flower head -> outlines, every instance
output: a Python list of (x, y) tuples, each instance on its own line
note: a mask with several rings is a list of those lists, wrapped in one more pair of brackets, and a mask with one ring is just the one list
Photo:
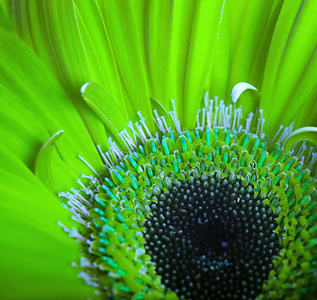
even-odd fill
[[(54, 298), (84, 297), (85, 293), (93, 294), (75, 276), (67, 261), (80, 270), (79, 276), (96, 290), (96, 297), (119, 299), (272, 299), (276, 298), (299, 299), (314, 295), (316, 279), (316, 136), (316, 111), (312, 105), (316, 97), (315, 41), (310, 36), (317, 26), (314, 17), (317, 8), (312, 1), (243, 1), (238, 3), (219, 1), (152, 1), (146, 2), (88, 1), (56, 2), (7, 1), (2, 7), (0, 69), (2, 128), (1, 193), (12, 202), (3, 201), (2, 227), (5, 231), (1, 249), (4, 259), (4, 297), (19, 298), (23, 288), (25, 298), (45, 298), (54, 286)], [(57, 228), (56, 222), (79, 243), (80, 249)], [(13, 292), (11, 287), (19, 278), (21, 286)], [(78, 225), (71, 222), (67, 209)], [(63, 207), (55, 197), (58, 193)]]

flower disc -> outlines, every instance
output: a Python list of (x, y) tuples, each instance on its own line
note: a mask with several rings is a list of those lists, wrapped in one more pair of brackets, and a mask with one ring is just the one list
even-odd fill
[(98, 295), (103, 299), (270, 299), (282, 297), (295, 300), (315, 289), (315, 268), (317, 260), (317, 206), (316, 181), (298, 158), (286, 153), (281, 145), (265, 138), (264, 134), (257, 135), (250, 130), (250, 121), (246, 129), (222, 126), (210, 127), (199, 126), (193, 131), (181, 131), (178, 123), (174, 120), (177, 129), (163, 132), (147, 139), (141, 127), (138, 128), (142, 142), (135, 144), (126, 134), (124, 140), (130, 151), (125, 154), (113, 144), (112, 151), (107, 154), (106, 163), (110, 158), (117, 163), (108, 168), (108, 173), (92, 180), (89, 187), (72, 195), (65, 194), (70, 200), (66, 206), (75, 213), (75, 217), (82, 225), (78, 232), (65, 229), (82, 244), (81, 276), (98, 290)]

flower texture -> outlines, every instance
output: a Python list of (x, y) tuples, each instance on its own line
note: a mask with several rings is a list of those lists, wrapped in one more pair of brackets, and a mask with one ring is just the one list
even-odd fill
[(80, 0), (52, 1), (2, 0), (0, 6), (0, 120), (1, 232), (1, 280), (0, 295), (4, 299), (316, 299), (317, 271), (317, 150), (317, 110), (315, 105), (317, 92), (316, 22), (317, 6), (313, 1), (288, 0), (232, 1), (152, 1)]

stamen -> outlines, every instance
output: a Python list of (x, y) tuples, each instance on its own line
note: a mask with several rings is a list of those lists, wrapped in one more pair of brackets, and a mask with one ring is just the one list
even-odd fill
[(118, 162), (117, 158), (118, 156), (119, 160), (123, 160), (124, 155), (120, 149), (118, 147), (114, 141), (113, 143), (111, 136), (110, 138), (109, 136), (108, 141), (110, 148), (110, 150), (112, 153), (116, 161), (117, 162)]
[(259, 111), (261, 116), (262, 117), (258, 118), (257, 128), (256, 133), (257, 136), (259, 136), (259, 132), (260, 124), (262, 123), (263, 117), (263, 109), (260, 109)]
[(144, 145), (148, 139), (147, 138), (143, 130), (141, 124), (140, 126), (138, 122), (134, 123), (134, 124), (137, 128), (140, 134), (141, 141), (142, 141)]
[(132, 121), (130, 121), (127, 123), (127, 127), (132, 131), (135, 143), (137, 144), (138, 143), (137, 140), (137, 136), (140, 140), (141, 138), (137, 131), (134, 129)]
[(100, 145), (97, 145), (97, 149), (98, 149), (101, 156), (107, 168), (111, 168), (109, 167), (113, 166), (112, 160), (109, 161), (103, 152)]
[(306, 150), (307, 146), (306, 148), (307, 141), (303, 141), (303, 142), (300, 149), (299, 148), (298, 152), (294, 155), (299, 158), (300, 157), (301, 157)]
[(273, 138), (272, 141), (275, 141), (278, 135), (283, 128), (283, 124), (282, 126), (281, 124), (277, 132)]
[(219, 120), (218, 125), (221, 126), (223, 125), (224, 127), (225, 119), (225, 107), (224, 102), (225, 101), (221, 100), (219, 106)]
[(306, 164), (310, 163), (309, 162), (310, 155), (312, 154), (314, 147), (312, 146), (310, 146), (309, 152), (307, 156), (306, 157)]
[(144, 116), (143, 118), (141, 113), (139, 110), (137, 113), (140, 117), (141, 118), (140, 121), (147, 133), (150, 138), (152, 138), (152, 136), (150, 131), (145, 123), (146, 118), (145, 120)]
[(208, 108), (209, 108), (207, 112), (207, 129), (211, 129), (212, 117), (213, 105), (213, 101), (215, 100), (209, 100), (210, 102), (210, 104)]
[(166, 134), (166, 130), (165, 129), (161, 118), (159, 117), (156, 109), (154, 109), (153, 112), (155, 116), (155, 119), (153, 116), (153, 119), (159, 130), (164, 134)]
[(59, 221), (58, 220), (57, 224), (62, 227), (63, 227), (64, 231), (71, 237), (75, 239), (79, 242), (82, 243), (86, 243), (87, 239), (78, 233), (77, 229), (75, 227), (70, 230), (69, 228), (64, 225)]
[(168, 112), (170, 115), (174, 123), (178, 134), (180, 134), (181, 130), (180, 122), (177, 117), (177, 115), (175, 103), (175, 99), (170, 100), (172, 101), (173, 110)]
[(197, 123), (196, 127), (197, 129), (201, 129), (199, 117), (201, 110), (202, 109), (198, 109), (197, 115), (197, 119), (196, 123)]
[(249, 132), (250, 132), (252, 119), (254, 115), (255, 114), (251, 112), (250, 114), (249, 112), (248, 119), (246, 121), (246, 131)]
[(171, 129), (167, 124), (164, 116), (161, 116), (161, 119), (163, 122), (167, 132), (170, 131), (171, 131)]
[(98, 178), (99, 178), (99, 175), (89, 163), (88, 163), (80, 154), (79, 157), (91, 170), (95, 173)]
[(215, 106), (215, 111), (214, 122), (213, 126), (214, 128), (217, 127), (217, 118), (219, 107), (217, 106)]
[(206, 109), (208, 107), (209, 97), (209, 92), (206, 92), (204, 96), (204, 102)]
[(129, 151), (133, 151), (133, 150), (137, 149), (137, 147), (130, 135), (128, 133), (126, 129), (123, 129), (120, 133), (119, 131), (119, 135), (129, 150)]
[(314, 165), (317, 160), (317, 152), (313, 152), (312, 155), (311, 161), (310, 162), (307, 166), (307, 168), (312, 169)]

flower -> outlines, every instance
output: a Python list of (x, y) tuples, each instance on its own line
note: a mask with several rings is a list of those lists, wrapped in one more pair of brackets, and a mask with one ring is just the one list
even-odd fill
[[(274, 191), (262, 201), (270, 200), (270, 207), (264, 207), (265, 214), (275, 213), (280, 229), (275, 228), (270, 241), (274, 243), (275, 233), (282, 241), (282, 253), (277, 253), (274, 262), (288, 263), (289, 267), (276, 268), (270, 276), (280, 284), (286, 279), (285, 288), (295, 299), (308, 292), (305, 280), (316, 280), (316, 214), (314, 206), (316, 193), (315, 179), (306, 171), (297, 170), (297, 179), (287, 177), (298, 168), (301, 164), (284, 155), (294, 143), (305, 139), (316, 143), (316, 130), (310, 127), (316, 125), (316, 110), (313, 106), (316, 97), (315, 42), (310, 33), (316, 31), (317, 23), (314, 18), (317, 8), (313, 2), (301, 1), (241, 1), (237, 4), (231, 2), (193, 1), (172, 2), (164, 1), (137, 2), (101, 1), (46, 2), (8, 1), (2, 7), (0, 60), (1, 126), (1, 194), (1, 227), (3, 231), (1, 243), (3, 298), (47, 298), (52, 294), (54, 299), (84, 298), (92, 292), (76, 276), (69, 262), (79, 260), (79, 249), (56, 225), (57, 220), (66, 225), (65, 229), (75, 226), (54, 195), (73, 188), (82, 189), (90, 193), (98, 177), (111, 176), (103, 164), (113, 164), (106, 154), (121, 156), (135, 141), (127, 136), (121, 138), (119, 134), (130, 120), (134, 122), (145, 119), (147, 127), (135, 129), (138, 135), (146, 134), (144, 142), (140, 141), (148, 153), (170, 151), (174, 146), (182, 156), (185, 149), (194, 148), (209, 139), (214, 143), (217, 132), (208, 133), (205, 123), (201, 130), (205, 135), (192, 137), (198, 110), (206, 117), (211, 105), (201, 97), (207, 90), (225, 100), (218, 108), (225, 112), (231, 100), (228, 96), (236, 82), (249, 82), (260, 89), (261, 99), (252, 86), (241, 84), (232, 92), (238, 106), (243, 105), (243, 113), (251, 112), (256, 108), (263, 109), (265, 120), (263, 137), (260, 128), (250, 128), (252, 117), (243, 114), (243, 120), (250, 120), (245, 129), (258, 135), (260, 140), (269, 144), (252, 148), (257, 141), (231, 124), (232, 133), (221, 129), (219, 133), (221, 152), (213, 151), (214, 159), (221, 157), (220, 168), (224, 162), (226, 150), (240, 138), (244, 148), (249, 148), (248, 163), (268, 164), (273, 167), (272, 184), (268, 180), (266, 188)], [(153, 135), (157, 128), (152, 120), (152, 108), (168, 118), (167, 110), (171, 110), (172, 120), (167, 126), (174, 126), (176, 146), (169, 142), (165, 148), (160, 132), (160, 143), (153, 145), (145, 128)], [(93, 244), (88, 248), (111, 268), (108, 275), (124, 277), (129, 263), (118, 269), (118, 262), (98, 249)], [(213, 177), (219, 185), (234, 184), (246, 190), (251, 189), (246, 197), (252, 197), (252, 186), (245, 185), (234, 177), (234, 154), (241, 158), (239, 154), (228, 152), (232, 169), (228, 170), (229, 179)], [(106, 210), (102, 208), (107, 197), (117, 197), (105, 182), (94, 209), (97, 226)], [(303, 164), (311, 169), (316, 165), (307, 161), (313, 157), (309, 147), (301, 144), (295, 147), (291, 156), (306, 155)], [(294, 231), (289, 223), (280, 220), (302, 209), (304, 214), (288, 217), (301, 225)], [(113, 291), (132, 297), (130, 288), (119, 281)], [(126, 175), (112, 172), (117, 189), (126, 188), (119, 178)], [(82, 246), (84, 255), (81, 267), (89, 269), (91, 261), (86, 257), (88, 246)], [(153, 258), (156, 250), (151, 245), (152, 240), (144, 234), (148, 244), (144, 247)], [(174, 178), (168, 178), (165, 188), (182, 188)], [(79, 240), (87, 234), (82, 227), (79, 234), (74, 229), (68, 233)], [(233, 240), (217, 239), (221, 250), (227, 249)], [(213, 269), (222, 268), (231, 262), (224, 259), (212, 265)], [(295, 128), (307, 127), (289, 137), (292, 121)], [(189, 137), (182, 136), (178, 122), (188, 130)], [(281, 123), (288, 126), (286, 131), (282, 131), (273, 139)], [(157, 203), (169, 192), (155, 193)], [(151, 203), (152, 213), (165, 207)], [(214, 124), (224, 127), (225, 114)], [(95, 279), (85, 273), (81, 275), (94, 285)], [(172, 161), (174, 172), (184, 164)], [(304, 241), (294, 245), (292, 234)], [(158, 285), (159, 276), (153, 269), (154, 283)], [(109, 279), (100, 277), (97, 282), (109, 284)], [(278, 297), (278, 292), (274, 288), (268, 297)], [(288, 192), (296, 198), (290, 197), (286, 207), (285, 196)], [(236, 196), (235, 205), (240, 205), (244, 199)], [(269, 280), (263, 290), (269, 293), (271, 286)], [(173, 109), (169, 102), (172, 97), (177, 100)], [(151, 219), (147, 219), (146, 228), (151, 231)], [(171, 297), (181, 293), (172, 287)], [(203, 171), (199, 175), (202, 182), (207, 182)], [(248, 174), (256, 177), (263, 174), (255, 171)], [(127, 170), (134, 168), (134, 163), (127, 163)], [(139, 158), (128, 156), (128, 160), (136, 160), (140, 165)], [(264, 119), (260, 114), (259, 126), (263, 125)], [(66, 207), (74, 212), (71, 201)], [(312, 274), (302, 278), (299, 272)], [(82, 173), (89, 178), (83, 178), (76, 184)], [(144, 208), (134, 203), (136, 211)], [(274, 142), (279, 142), (280, 146), (274, 150)], [(84, 102), (79, 91), (82, 86)], [(137, 111), (143, 115), (138, 119)], [(129, 273), (128, 280), (134, 277)], [(200, 187), (196, 180), (194, 186)]]

